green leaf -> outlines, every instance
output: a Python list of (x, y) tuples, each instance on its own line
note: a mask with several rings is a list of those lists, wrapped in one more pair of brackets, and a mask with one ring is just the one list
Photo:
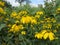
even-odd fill
[(1, 29), (5, 27), (7, 25), (5, 24), (0, 24), (0, 32), (1, 30)]

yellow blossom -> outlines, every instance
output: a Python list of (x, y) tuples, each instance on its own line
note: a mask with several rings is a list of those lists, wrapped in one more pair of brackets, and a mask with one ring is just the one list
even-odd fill
[(45, 18), (46, 21), (50, 21), (52, 19), (50, 18)]
[(51, 41), (55, 39), (54, 35), (55, 37), (54, 33), (50, 32), (49, 35), (49, 40)]
[(47, 28), (50, 28), (51, 30), (52, 24), (47, 24)]
[(19, 20), (16, 20), (15, 23), (19, 23)]
[(43, 24), (42, 28), (43, 26), (43, 29), (47, 28), (47, 25), (45, 24)]
[(45, 34), (47, 31), (48, 30), (43, 30), (42, 29), (41, 34)]
[(32, 19), (31, 22), (31, 24), (37, 24), (37, 20), (36, 19)]
[(59, 14), (60, 12), (60, 8), (57, 8), (56, 13)]
[(52, 17), (51, 22), (55, 23), (57, 21), (53, 18)]
[(57, 8), (57, 10), (60, 10), (60, 8)]
[(20, 15), (18, 15), (14, 18), (19, 19), (21, 18)]
[(56, 23), (56, 28), (59, 28), (60, 27), (60, 23), (58, 23), (57, 25)]
[(4, 6), (5, 3), (1, 1), (0, 2), (0, 6)]
[(11, 15), (11, 17), (16, 17), (17, 15), (17, 13), (16, 12), (12, 12)]
[(11, 24), (6, 25), (9, 27), (11, 27)]
[(46, 39), (48, 38), (49, 34), (48, 32), (44, 34), (43, 38)]
[(44, 14), (43, 11), (39, 11), (35, 13), (38, 15), (43, 15)]
[(21, 23), (26, 24), (30, 23), (32, 18), (29, 16), (25, 16), (27, 17), (22, 17), (21, 22)]
[(40, 18), (40, 15), (35, 15), (36, 18)]
[(36, 33), (35, 36), (35, 38), (40, 39), (42, 39), (43, 35), (39, 33)]
[(40, 23), (44, 23), (43, 19), (42, 21), (41, 19)]
[(22, 35), (26, 35), (26, 31), (22, 31), (21, 33)]
[(24, 29), (23, 25), (19, 25), (20, 30), (21, 29)]
[(54, 33), (50, 32), (52, 31), (46, 30), (42, 30), (42, 31), (35, 34), (35, 38), (40, 39), (46, 39), (44, 40), (49, 39), (51, 41), (55, 39), (55, 37)]
[(25, 14), (23, 15), (27, 14), (27, 11), (21, 11), (17, 14), (21, 15)]
[(50, 28), (51, 29), (52, 28), (52, 24), (43, 24), (43, 28), (45, 29), (46, 28)]
[(10, 19), (8, 18), (4, 19), (8, 21)]
[(11, 30), (10, 28), (9, 32), (14, 32), (12, 33), (19, 32), (20, 29), (23, 29), (23, 26), (22, 25), (18, 25), (14, 24), (13, 26), (12, 24)]
[(0, 13), (4, 13), (3, 7), (2, 9), (0, 6)]

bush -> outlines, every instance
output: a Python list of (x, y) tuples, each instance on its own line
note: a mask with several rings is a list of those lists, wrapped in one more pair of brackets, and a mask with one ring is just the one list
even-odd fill
[(52, 3), (45, 3), (45, 7), (33, 7), (33, 8), (28, 5), (17, 7), (9, 7), (11, 8), (7, 7), (6, 8), (5, 2), (1, 1), (0, 2), (0, 45), (60, 45), (60, 17), (59, 19), (60, 15), (60, 7), (58, 6), (53, 6)]

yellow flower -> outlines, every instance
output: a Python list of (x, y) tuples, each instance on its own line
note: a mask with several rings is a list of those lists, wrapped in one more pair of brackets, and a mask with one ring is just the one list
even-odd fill
[(52, 24), (47, 24), (47, 28), (50, 28), (51, 30)]
[(13, 24), (11, 28), (13, 29), (16, 25), (15, 23), (14, 26)]
[(6, 25), (9, 27), (11, 27), (11, 24)]
[(43, 29), (47, 28), (47, 25), (45, 24), (43, 24)]
[(21, 29), (24, 29), (23, 25), (19, 25), (20, 30)]
[(21, 33), (22, 35), (26, 35), (26, 31), (22, 31)]
[(1, 1), (0, 2), (0, 6), (4, 6), (5, 3)]
[(39, 11), (35, 13), (38, 15), (43, 15), (44, 14), (43, 11)]
[(24, 14), (25, 16), (27, 13), (27, 11), (21, 11), (17, 14), (22, 15)]
[(60, 8), (57, 8), (57, 10), (60, 10)]
[(40, 39), (42, 39), (43, 35), (39, 33), (36, 33), (35, 36), (35, 38)]
[(19, 20), (21, 18), (20, 15), (17, 15), (15, 18)]
[(8, 18), (4, 19), (7, 21), (10, 19)]
[(19, 26), (15, 25), (12, 26), (13, 31), (18, 32), (20, 28)]
[(43, 24), (43, 28), (45, 29), (46, 28), (50, 28), (51, 30), (52, 24)]
[(25, 16), (27, 17), (22, 17), (21, 22), (21, 23), (26, 24), (30, 23), (32, 18), (29, 16)]
[(48, 30), (43, 30), (42, 29), (41, 34), (45, 34), (47, 31)]
[(42, 34), (44, 39), (47, 39), (48, 38), (48, 34), (47, 30), (42, 30), (40, 33)]
[(17, 13), (16, 12), (12, 12), (11, 15), (11, 17), (16, 17), (17, 15)]
[(43, 39), (42, 38), (46, 40), (47, 39), (49, 39), (51, 41), (55, 39), (56, 38), (54, 34), (55, 33), (50, 32), (52, 31), (47, 30), (43, 30), (40, 32), (35, 34), (35, 38), (39, 39)]
[(40, 18), (40, 15), (35, 15), (36, 18)]
[(60, 12), (60, 8), (57, 8), (56, 13), (59, 14)]
[(37, 20), (36, 19), (32, 19), (31, 22), (31, 24), (37, 24)]
[(14, 24), (13, 26), (12, 24), (11, 30), (10, 28), (9, 32), (14, 32), (12, 33), (19, 32), (20, 29), (23, 29), (23, 26), (22, 25), (18, 25)]
[(55, 24), (57, 25), (56, 28), (59, 28), (60, 27), (60, 23), (57, 23), (59, 24)]
[(57, 21), (53, 18), (52, 17), (51, 22), (55, 23)]
[(54, 33), (50, 32), (52, 31), (47, 30), (43, 30), (40, 32), (35, 34), (35, 38), (39, 39), (43, 39), (42, 38), (46, 40), (47, 39), (49, 39), (51, 41), (55, 39), (55, 37)]
[(37, 20), (33, 17), (29, 16), (23, 16), (21, 19), (21, 23), (26, 24), (30, 23), (33, 24), (37, 24)]
[(20, 23), (19, 20), (16, 20), (15, 23)]
[(0, 13), (4, 13), (3, 7), (2, 9), (0, 6)]
[(51, 22), (51, 18), (47, 18), (43, 19), (46, 20), (44, 21), (50, 23)]
[(48, 38), (49, 34), (48, 32), (44, 34), (43, 38), (46, 39)]
[(26, 20), (26, 18), (24, 17), (21, 18), (21, 23), (25, 24)]
[(54, 33), (50, 32), (49, 35), (49, 40), (51, 41), (55, 39), (54, 35), (55, 37)]
[(40, 23), (44, 23), (43, 19), (41, 22), (40, 20)]

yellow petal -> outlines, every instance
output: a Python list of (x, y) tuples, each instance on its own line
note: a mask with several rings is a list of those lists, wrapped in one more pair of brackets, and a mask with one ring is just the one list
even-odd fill
[(49, 33), (45, 33), (43, 37), (45, 39), (47, 39), (49, 35)]
[(40, 39), (42, 39), (43, 35), (39, 33), (36, 33), (35, 36), (35, 38)]
[(54, 37), (54, 33), (50, 32), (49, 35), (49, 40), (51, 41), (55, 39)]
[(42, 32), (41, 30), (41, 34), (43, 34), (47, 32), (47, 30), (43, 30)]

